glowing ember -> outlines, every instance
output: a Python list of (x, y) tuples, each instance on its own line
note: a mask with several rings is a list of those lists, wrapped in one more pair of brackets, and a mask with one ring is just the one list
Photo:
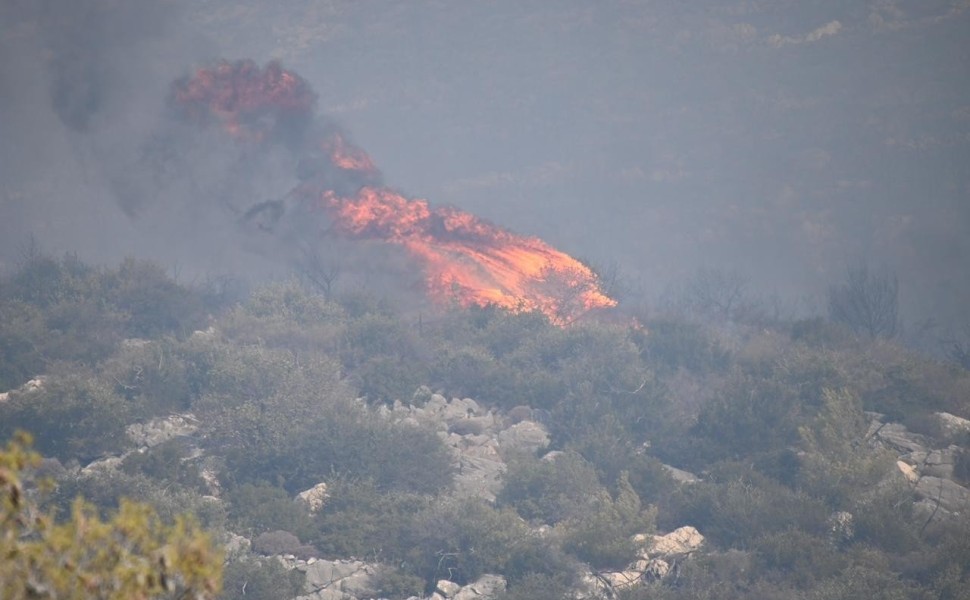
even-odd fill
[[(423, 265), (429, 297), (438, 301), (454, 301), (463, 306), (497, 305), (511, 311), (541, 311), (557, 324), (566, 325), (591, 309), (616, 306), (616, 302), (601, 291), (597, 276), (584, 264), (540, 240), (516, 235), (470, 214), (450, 207), (431, 208), (425, 200), (409, 199), (388, 188), (374, 184), (378, 172), (369, 156), (331, 131), (305, 146), (310, 156), (322, 152), (326, 160), (305, 160), (305, 182), (290, 195), (307, 205), (323, 209), (333, 222), (332, 231), (350, 238), (380, 240), (402, 246)], [(256, 142), (267, 142), (283, 123), (302, 118), (308, 125), (316, 97), (303, 79), (274, 63), (261, 70), (248, 60), (234, 63), (222, 62), (213, 67), (199, 69), (191, 79), (175, 82), (172, 100), (188, 118), (204, 124), (216, 119), (233, 138)], [(337, 186), (332, 178), (339, 171), (358, 176), (359, 186), (351, 193), (345, 193), (346, 181)]]

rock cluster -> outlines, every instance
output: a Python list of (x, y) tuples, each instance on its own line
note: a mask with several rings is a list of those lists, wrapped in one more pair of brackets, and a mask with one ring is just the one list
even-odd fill
[[(932, 518), (943, 518), (949, 514), (962, 513), (970, 508), (970, 489), (953, 480), (955, 458), (961, 450), (960, 446), (950, 445), (945, 448), (932, 448), (928, 439), (924, 436), (911, 432), (901, 424), (884, 422), (885, 416), (878, 413), (867, 413), (871, 421), (867, 437), (875, 444), (893, 451), (898, 455), (897, 469), (913, 487), (915, 493), (920, 499), (920, 507)], [(937, 413), (941, 428), (950, 435), (970, 431), (970, 421), (947, 413)]]
[(485, 600), (495, 598), (506, 590), (507, 582), (503, 577), (497, 575), (485, 574), (475, 581), (464, 586), (447, 580), (438, 581), (435, 592), (430, 596), (429, 600)]
[(24, 394), (40, 390), (44, 385), (44, 377), (37, 377), (30, 380), (24, 384), (18, 389), (0, 393), (0, 403), (8, 401), (12, 394)]
[(382, 565), (355, 560), (339, 560), (333, 561), (310, 558), (305, 560), (299, 559), (292, 555), (285, 555), (279, 558), (287, 569), (295, 569), (305, 574), (304, 595), (299, 596), (294, 600), (356, 600), (360, 598), (372, 598), (376, 595), (377, 581), (382, 569), (387, 568)]
[(404, 404), (397, 400), (392, 407), (381, 409), (385, 417), (396, 421), (433, 427), (451, 450), (456, 471), (454, 494), (461, 497), (479, 497), (493, 502), (501, 486), (501, 476), (505, 469), (504, 457), (513, 452), (535, 452), (549, 445), (550, 438), (545, 426), (533, 420), (534, 411), (520, 406), (515, 419), (506, 418), (490, 410), (486, 411), (471, 398), (448, 400), (440, 394), (431, 394), (422, 405)]
[(616, 593), (630, 589), (642, 583), (660, 580), (676, 570), (680, 563), (703, 546), (705, 537), (694, 527), (684, 526), (663, 535), (648, 536), (643, 534), (633, 537), (640, 549), (635, 560), (622, 571), (591, 573), (585, 575), (579, 599), (589, 599), (607, 597), (614, 597)]

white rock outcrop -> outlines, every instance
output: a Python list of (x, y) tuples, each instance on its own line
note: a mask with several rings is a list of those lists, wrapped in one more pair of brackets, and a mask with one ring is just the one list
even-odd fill
[(195, 415), (188, 413), (183, 414), (174, 414), (167, 417), (156, 418), (144, 423), (137, 423), (127, 426), (126, 433), (129, 439), (138, 447), (152, 447), (174, 438), (193, 434), (198, 430), (199, 422)]
[(321, 482), (308, 489), (297, 494), (294, 500), (305, 507), (310, 514), (317, 514), (324, 506), (329, 496), (327, 484), (325, 482)]

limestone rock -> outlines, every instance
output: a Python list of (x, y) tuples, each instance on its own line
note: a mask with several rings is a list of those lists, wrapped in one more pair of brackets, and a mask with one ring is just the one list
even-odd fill
[(231, 556), (244, 553), (249, 551), (251, 547), (251, 541), (247, 538), (234, 533), (228, 533), (228, 539), (224, 546), (224, 551), (227, 556)]
[(439, 580), (436, 585), (436, 592), (444, 598), (452, 598), (461, 590), (461, 586), (454, 582), (447, 580)]
[(117, 470), (122, 461), (121, 457), (112, 456), (97, 460), (89, 464), (80, 471), (79, 475), (82, 477), (89, 477), (104, 473), (108, 473)]
[(830, 516), (828, 520), (829, 530), (832, 541), (838, 544), (844, 544), (854, 539), (855, 533), (854, 516), (850, 513), (845, 511), (837, 511)]
[(922, 476), (915, 486), (915, 493), (922, 498), (938, 504), (942, 508), (952, 513), (961, 513), (970, 509), (970, 490), (950, 480), (932, 476)]
[(693, 552), (700, 548), (704, 541), (704, 536), (695, 528), (691, 526), (683, 526), (665, 535), (657, 535), (653, 536), (653, 542), (648, 551), (650, 556), (663, 555), (684, 554)]
[(656, 581), (666, 577), (669, 573), (671, 568), (668, 562), (659, 558), (654, 558), (649, 561), (643, 570), (643, 579), (649, 581)]
[(355, 600), (359, 598), (373, 598), (376, 593), (376, 581), (383, 567), (382, 565), (353, 560), (340, 560), (334, 561), (311, 559), (304, 562), (298, 560), (293, 566), (284, 561), (288, 568), (296, 568), (306, 574), (305, 589), (306, 595), (300, 597), (296, 600)]
[(25, 394), (41, 390), (44, 385), (44, 377), (35, 377), (24, 384), (18, 389), (0, 393), (0, 403), (8, 401), (10, 398), (11, 394)]
[(499, 445), (503, 452), (512, 451), (520, 451), (533, 453), (549, 445), (550, 440), (547, 430), (541, 425), (532, 421), (522, 421), (502, 431), (498, 435)]
[(949, 435), (958, 435), (964, 433), (970, 433), (970, 420), (945, 412), (934, 413), (938, 419), (943, 430)]
[(665, 470), (676, 482), (684, 484), (689, 484), (698, 482), (700, 479), (692, 473), (663, 463), (662, 466)]
[(496, 598), (506, 590), (507, 583), (505, 578), (497, 575), (485, 574), (475, 581), (465, 586), (454, 596), (454, 600), (491, 600)]
[(926, 448), (925, 439), (921, 435), (913, 433), (907, 430), (905, 426), (897, 423), (882, 424), (876, 428), (874, 435), (882, 444), (900, 453), (915, 452), (925, 452)]
[(620, 591), (632, 588), (639, 584), (643, 576), (643, 572), (639, 570), (624, 570), (626, 571), (604, 573), (601, 575), (610, 588), (615, 591)]
[(948, 479), (952, 479), (954, 474), (954, 465), (957, 452), (960, 450), (958, 446), (951, 446), (945, 449), (935, 450), (928, 452), (921, 468), (921, 473), (925, 476), (933, 476)]
[(294, 500), (305, 506), (310, 514), (317, 514), (323, 507), (326, 501), (329, 497), (327, 485), (325, 482), (321, 482), (306, 490), (297, 494)]
[(199, 421), (194, 415), (187, 413), (185, 414), (175, 414), (167, 417), (153, 419), (146, 423), (138, 423), (127, 426), (126, 433), (129, 439), (136, 445), (142, 447), (152, 447), (177, 437), (190, 435), (197, 431)]
[(919, 475), (914, 467), (899, 459), (896, 463), (897, 468), (909, 482), (915, 484), (919, 479)]
[(461, 497), (479, 497), (489, 501), (494, 501), (502, 485), (501, 476), (505, 471), (506, 465), (500, 459), (477, 456), (469, 454), (461, 454), (459, 458), (459, 468), (454, 477), (455, 495)]
[(438, 413), (444, 410), (447, 406), (448, 402), (446, 398), (440, 394), (433, 394), (422, 409), (428, 413)]

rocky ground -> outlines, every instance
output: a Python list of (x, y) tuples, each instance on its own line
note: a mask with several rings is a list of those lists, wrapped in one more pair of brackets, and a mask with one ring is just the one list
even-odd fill
[[(507, 457), (518, 452), (534, 453), (554, 461), (557, 451), (545, 452), (550, 440), (540, 412), (521, 405), (503, 414), (483, 407), (471, 399), (450, 399), (422, 388), (409, 405), (399, 401), (372, 411), (374, 418), (432, 427), (451, 450), (456, 473), (450, 497), (479, 497), (492, 502), (499, 491)], [(896, 471), (887, 474), (886, 482), (902, 477), (920, 500), (918, 517), (929, 523), (970, 509), (970, 490), (954, 480), (954, 458), (961, 449), (958, 445), (936, 448), (929, 439), (877, 413), (866, 413), (871, 423), (866, 437), (869, 447), (892, 452), (897, 456)], [(576, 590), (576, 599), (612, 597), (619, 591), (647, 582), (661, 580), (675, 574), (680, 565), (704, 548), (704, 535), (692, 526), (684, 525), (663, 535), (637, 535), (635, 541), (639, 550), (625, 569), (613, 572), (587, 572), (579, 574), (580, 588)], [(361, 600), (374, 597), (378, 577), (391, 566), (354, 559), (328, 560), (291, 554), (276, 554), (242, 536), (230, 533), (227, 540), (227, 556), (242, 551), (259, 552), (304, 575), (304, 593), (295, 600)], [(127, 434), (139, 452), (179, 436), (190, 442), (198, 427), (198, 420), (192, 414), (177, 414), (128, 427)], [(464, 586), (447, 580), (438, 581), (435, 591), (426, 600), (465, 600), (493, 598), (505, 590), (506, 582), (500, 575), (488, 574)], [(327, 482), (322, 482), (296, 495), (294, 501), (302, 504), (310, 514), (327, 510)], [(946, 440), (970, 431), (970, 421), (944, 412), (935, 415)], [(77, 476), (82, 478), (119, 467), (123, 456), (103, 458), (78, 470)], [(853, 514), (838, 512), (832, 516), (833, 533), (851, 538)], [(218, 474), (212, 470), (202, 469), (213, 501), (221, 502)], [(669, 473), (683, 486), (699, 480), (691, 473), (668, 466)], [(200, 449), (190, 459), (204, 458)], [(40, 381), (27, 384), (33, 386), (43, 385)]]

